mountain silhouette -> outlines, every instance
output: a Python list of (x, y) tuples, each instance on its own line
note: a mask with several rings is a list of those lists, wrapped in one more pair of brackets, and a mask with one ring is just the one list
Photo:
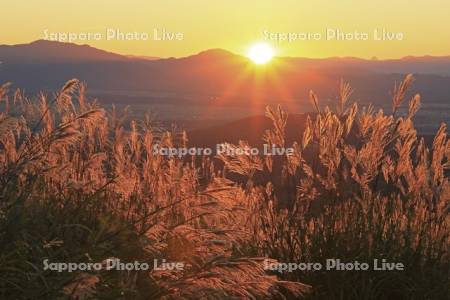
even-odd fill
[(52, 41), (42, 40), (38, 40), (28, 44), (11, 45), (0, 45), (0, 61), (8, 63), (56, 63), (90, 61), (122, 61), (127, 60), (127, 57), (95, 48), (88, 45), (79, 45), (72, 43), (63, 43)]
[[(125, 95), (125, 100), (145, 102), (159, 101), (181, 103), (195, 102), (210, 105), (212, 98), (215, 105), (246, 105), (250, 102), (264, 106), (267, 102), (296, 103), (307, 103), (308, 93), (312, 89), (326, 102), (336, 98), (339, 82), (342, 78), (355, 88), (354, 98), (376, 103), (390, 101), (390, 93), (395, 82), (399, 82), (406, 73), (416, 73), (416, 80), (412, 92), (419, 91), (423, 95), (440, 103), (447, 103), (450, 92), (450, 57), (408, 57), (401, 59), (385, 60), (375, 59), (369, 60), (349, 57), (316, 59), (291, 57), (278, 57), (266, 66), (256, 66), (248, 58), (220, 49), (212, 49), (182, 58), (147, 59), (116, 54), (85, 45), (40, 40), (27, 44), (0, 46), (0, 82), (12, 82), (16, 86), (32, 91), (57, 89), (69, 79), (76, 78), (89, 83), (89, 90), (97, 95), (109, 94), (115, 102), (119, 95)], [(153, 95), (167, 95), (162, 98)], [(134, 94), (144, 95), (134, 98)]]

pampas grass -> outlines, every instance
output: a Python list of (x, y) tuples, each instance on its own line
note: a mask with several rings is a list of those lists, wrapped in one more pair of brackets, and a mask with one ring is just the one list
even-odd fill
[[(0, 298), (5, 299), (45, 299), (62, 297), (81, 299), (104, 298), (141, 298), (194, 299), (201, 295), (205, 299), (237, 297), (243, 298), (294, 297), (305, 295), (309, 290), (309, 286), (298, 283), (285, 283), (274, 276), (265, 272), (255, 259), (234, 251), (248, 238), (247, 232), (238, 227), (246, 210), (243, 201), (232, 201), (232, 194), (243, 196), (240, 190), (209, 174), (210, 180), (200, 187), (198, 170), (192, 163), (188, 164), (179, 159), (152, 153), (156, 142), (164, 146), (185, 145), (187, 141), (186, 133), (161, 133), (150, 125), (149, 120), (130, 122), (129, 131), (124, 128), (128, 113), (114, 110), (108, 114), (94, 103), (87, 102), (84, 84), (75, 79), (69, 81), (49, 100), (48, 96), (42, 93), (35, 99), (26, 99), (19, 90), (14, 93), (14, 107), (0, 115), (0, 240)], [(186, 265), (184, 271), (169, 276), (150, 270), (146, 272), (85, 272), (63, 273), (44, 271), (42, 263), (45, 258), (55, 262), (77, 262), (102, 261), (109, 257), (115, 257), (125, 261), (138, 261), (153, 263), (153, 259), (182, 260)], [(0, 94), (4, 98), (8, 96), (7, 86), (3, 85)], [(204, 175), (214, 169), (205, 165)]]
[[(352, 88), (342, 81), (336, 111), (321, 107), (317, 95), (309, 93), (317, 113), (307, 118), (304, 130), (293, 145), (286, 145), (285, 132), (288, 116), (279, 105), (275, 110), (267, 107), (266, 116), (274, 123), (261, 138), (269, 145), (294, 148), (293, 155), (276, 157), (251, 155), (204, 157), (198, 160), (187, 160), (155, 154), (152, 147), (183, 147), (189, 143), (185, 132), (164, 132), (153, 126), (151, 120), (130, 120), (130, 111), (104, 110), (85, 96), (86, 86), (75, 79), (69, 81), (52, 97), (42, 94), (29, 100), (21, 91), (14, 92), (14, 102), (0, 116), (0, 298), (5, 299), (51, 299), (60, 297), (82, 299), (303, 299), (445, 299), (448, 292), (449, 253), (450, 143), (446, 133), (446, 125), (442, 124), (430, 148), (417, 134), (412, 120), (420, 106), (420, 95), (411, 98), (407, 115), (399, 116), (398, 111), (413, 80), (410, 75), (394, 89), (392, 115), (350, 103)], [(328, 258), (339, 258), (344, 261), (370, 261), (376, 258), (405, 263), (405, 272), (298, 272), (275, 274), (263, 269), (262, 261), (267, 258), (283, 262), (323, 262)], [(99, 262), (111, 257), (127, 261), (152, 262), (154, 258), (185, 262), (186, 268), (181, 272), (163, 272), (157, 271), (57, 273), (41, 269), (43, 259), (58, 262)], [(8, 84), (0, 87), (0, 102), (9, 103)], [(232, 149), (251, 147), (245, 140), (238, 145), (226, 144)], [(234, 182), (233, 172), (247, 180)]]
[[(358, 261), (371, 263), (375, 259), (385, 258), (389, 261), (403, 262), (407, 271), (391, 272), (296, 272), (283, 274), (285, 279), (298, 281), (312, 285), (314, 290), (312, 297), (317, 299), (447, 299), (449, 282), (450, 208), (449, 147), (445, 124), (441, 125), (430, 148), (418, 137), (412, 120), (420, 105), (420, 96), (416, 95), (409, 103), (409, 110), (406, 116), (395, 116), (413, 79), (410, 74), (396, 89), (393, 98), (393, 115), (387, 115), (382, 111), (375, 112), (372, 107), (359, 111), (356, 104), (345, 108), (351, 90), (348, 85), (342, 85), (337, 115), (328, 108), (319, 109), (318, 97), (311, 91), (311, 100), (317, 112), (314, 122), (309, 116), (301, 141), (292, 144), (295, 154), (284, 159), (267, 157), (265, 163), (248, 178), (254, 187), (247, 200), (253, 207), (252, 219), (253, 240), (248, 244), (249, 252), (287, 262), (323, 262), (330, 258), (338, 258), (346, 262)], [(270, 140), (283, 141), (284, 132), (279, 124), (285, 124), (286, 113), (270, 114), (273, 124)], [(248, 165), (231, 165), (224, 160), (226, 168), (233, 172)], [(256, 187), (253, 177), (265, 178)], [(246, 161), (241, 159), (235, 163)]]

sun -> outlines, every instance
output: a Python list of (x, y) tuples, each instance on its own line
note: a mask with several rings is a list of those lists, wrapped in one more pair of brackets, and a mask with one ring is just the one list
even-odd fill
[(265, 43), (259, 43), (254, 45), (249, 49), (248, 53), (248, 57), (256, 64), (265, 64), (269, 62), (273, 57), (274, 53), (273, 49), (267, 44)]

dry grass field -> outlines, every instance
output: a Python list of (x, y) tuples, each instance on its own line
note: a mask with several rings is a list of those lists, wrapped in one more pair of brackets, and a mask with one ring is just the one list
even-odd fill
[[(449, 291), (450, 193), (450, 143), (443, 123), (430, 146), (417, 136), (413, 120), (420, 106), (420, 96), (404, 99), (413, 78), (408, 76), (394, 88), (391, 112), (375, 111), (370, 107), (361, 108), (349, 101), (352, 90), (346, 83), (341, 84), (339, 100), (335, 107), (322, 109), (316, 95), (311, 91), (311, 100), (317, 110), (292, 145), (286, 145), (285, 137), (287, 114), (279, 107), (265, 112), (273, 124), (262, 138), (267, 145), (295, 148), (292, 155), (268, 156), (249, 155), (206, 157), (186, 159), (155, 154), (152, 147), (184, 147), (190, 138), (183, 132), (164, 132), (155, 128), (148, 117), (128, 123), (126, 112), (108, 111), (86, 98), (84, 85), (76, 80), (68, 81), (55, 96), (40, 94), (32, 98), (25, 97), (20, 90), (10, 91), (6, 83), (0, 90), (0, 272), (0, 299), (339, 299), (447, 299)], [(381, 259), (405, 264), (405, 271), (320, 271), (279, 273), (264, 269), (264, 260), (284, 262), (323, 262), (329, 258), (338, 258), (345, 262)], [(56, 262), (101, 262), (108, 258), (153, 263), (154, 259), (185, 262), (184, 271), (97, 271), (53, 272), (42, 268), (45, 259)], [(248, 143), (243, 142), (229, 147), (243, 147)], [(399, 113), (400, 107), (407, 107), (407, 113)]]

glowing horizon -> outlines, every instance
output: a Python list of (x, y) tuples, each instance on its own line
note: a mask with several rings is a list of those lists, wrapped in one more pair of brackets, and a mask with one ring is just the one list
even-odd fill
[[(116, 0), (95, 2), (83, 0), (61, 4), (51, 0), (33, 1), (17, 0), (3, 3), (3, 9), (6, 13), (2, 16), (0, 30), (0, 44), (18, 44), (27, 43), (44, 38), (44, 31), (62, 33), (106, 33), (106, 29), (116, 29), (122, 32), (147, 32), (151, 40), (106, 40), (72, 41), (77, 44), (88, 44), (93, 47), (120, 54), (142, 56), (173, 57), (183, 57), (214, 48), (220, 48), (245, 56), (250, 46), (259, 42), (269, 43), (277, 52), (277, 56), (309, 57), (314, 58), (337, 57), (352, 57), (384, 59), (426, 55), (443, 56), (450, 55), (450, 21), (446, 21), (450, 3), (436, 0), (426, 2), (402, 0), (396, 1), (367, 1), (345, 0), (335, 4), (324, 0), (303, 2), (286, 0), (276, 2), (264, 0), (256, 3), (233, 0), (219, 4), (204, 0), (198, 0), (194, 5), (191, 1), (175, 0), (169, 2), (161, 0), (147, 1), (130, 0), (126, 3)], [(289, 42), (277, 40), (281, 34), (302, 34), (302, 39)], [(353, 34), (353, 40), (339, 40), (339, 34)], [(368, 40), (355, 40), (360, 33), (371, 35)], [(403, 39), (389, 39), (400, 33)], [(327, 40), (328, 29), (334, 38)], [(314, 39), (317, 33), (323, 34), (321, 39)], [(156, 29), (158, 41), (152, 40)], [(181, 34), (183, 39), (177, 39), (177, 34)]]
[(265, 64), (271, 61), (274, 56), (274, 52), (273, 48), (266, 43), (258, 43), (252, 46), (251, 46), (247, 54), (247, 57), (251, 59), (255, 64)]

